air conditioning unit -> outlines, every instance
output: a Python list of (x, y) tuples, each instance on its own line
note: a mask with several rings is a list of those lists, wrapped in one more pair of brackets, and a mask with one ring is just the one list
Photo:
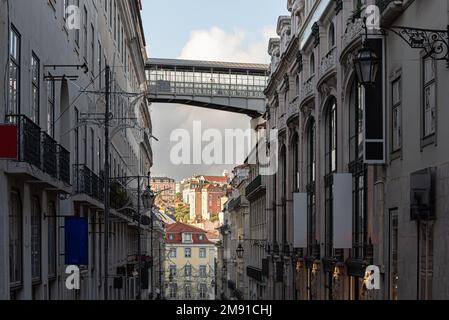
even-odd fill
[(410, 187), (411, 191), (410, 198), (410, 206), (411, 220), (432, 220), (436, 218), (435, 211), (435, 176), (433, 168), (426, 168), (428, 169), (421, 170), (411, 174), (410, 181)]

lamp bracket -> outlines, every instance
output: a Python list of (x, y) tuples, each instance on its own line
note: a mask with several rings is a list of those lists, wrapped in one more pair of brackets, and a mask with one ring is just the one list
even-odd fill
[(415, 28), (399, 26), (390, 26), (382, 29), (388, 30), (394, 33), (404, 40), (412, 49), (424, 49), (427, 55), (431, 57), (435, 60), (445, 60), (448, 64), (449, 68), (449, 27), (445, 30), (439, 30)]

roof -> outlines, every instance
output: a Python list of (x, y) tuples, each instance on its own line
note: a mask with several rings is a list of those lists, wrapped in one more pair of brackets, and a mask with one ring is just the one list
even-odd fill
[(253, 71), (264, 72), (268, 71), (269, 66), (266, 64), (246, 63), (230, 62), (208, 61), (193, 60), (173, 59), (151, 58), (147, 60), (147, 65), (156, 65), (168, 67), (190, 67), (210, 69), (212, 68), (217, 69), (225, 69), (246, 70)]
[[(208, 238), (205, 230), (186, 224), (179, 222), (167, 226), (166, 231), (166, 244), (182, 244), (182, 233), (191, 233), (192, 235), (193, 245), (198, 244), (213, 244)], [(174, 234), (174, 239), (172, 240), (169, 239), (169, 234)], [(198, 239), (200, 234), (204, 236), (203, 240)]]
[(224, 176), (203, 176), (205, 180), (206, 181), (211, 182), (213, 182), (226, 183), (224, 184), (228, 183), (228, 177)]

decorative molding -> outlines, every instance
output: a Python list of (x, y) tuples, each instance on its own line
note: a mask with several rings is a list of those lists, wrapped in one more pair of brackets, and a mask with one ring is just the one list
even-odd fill
[(343, 0), (334, 0), (335, 4), (335, 15), (338, 15), (339, 13), (343, 8)]
[(320, 68), (320, 74), (323, 75), (328, 71), (336, 66), (336, 62), (337, 58), (336, 53), (336, 47), (334, 47), (322, 58)]
[(350, 44), (354, 39), (361, 35), (364, 29), (363, 28), (363, 21), (361, 18), (357, 18), (359, 19), (350, 20), (347, 25), (345, 32), (346, 33), (342, 36), (343, 44), (343, 48), (344, 48)]

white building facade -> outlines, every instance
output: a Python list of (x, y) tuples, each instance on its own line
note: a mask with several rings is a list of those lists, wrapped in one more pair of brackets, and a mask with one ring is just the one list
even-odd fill
[[(137, 266), (139, 229), (134, 214), (121, 208), (124, 201), (135, 205), (136, 182), (126, 176), (148, 176), (153, 162), (150, 139), (152, 128), (149, 107), (142, 94), (146, 89), (144, 65), (146, 60), (145, 41), (140, 17), (141, 5), (139, 0), (119, 1), (64, 0), (33, 1), (0, 1), (0, 32), (1, 44), (0, 59), (2, 67), (0, 117), (2, 125), (17, 125), (18, 155), (17, 160), (0, 160), (1, 221), (0, 260), (0, 299), (103, 299), (107, 289), (109, 299), (136, 299), (140, 291), (144, 300), (150, 295), (151, 287), (147, 276), (142, 276), (142, 291), (138, 290)], [(65, 217), (87, 218), (88, 224), (88, 264), (81, 266), (81, 288), (77, 291), (68, 291), (65, 286), (65, 237)], [(106, 156), (110, 159), (111, 193), (111, 213), (109, 233), (108, 289), (104, 288), (104, 165)], [(110, 87), (110, 106), (113, 117), (110, 124), (111, 142), (110, 155), (104, 155), (105, 69), (107, 65), (111, 68)], [(144, 214), (141, 232), (142, 237), (141, 256), (151, 257), (149, 215)], [(147, 179), (141, 179), (141, 188), (148, 185)], [(148, 273), (148, 265), (144, 264), (143, 274)]]

